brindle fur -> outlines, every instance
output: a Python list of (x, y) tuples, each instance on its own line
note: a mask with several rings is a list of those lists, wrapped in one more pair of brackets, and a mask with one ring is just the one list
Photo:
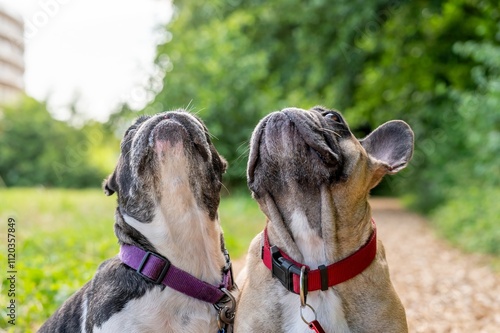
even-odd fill
[[(221, 180), (227, 164), (218, 153), (211, 142), (207, 129), (200, 119), (182, 110), (139, 117), (125, 133), (121, 146), (121, 154), (115, 170), (103, 184), (106, 195), (111, 195), (116, 192), (118, 196), (118, 205), (115, 215), (115, 233), (120, 244), (130, 244), (166, 256), (175, 265), (197, 277), (215, 285), (220, 282), (221, 272), (225, 262), (221, 249), (223, 245), (217, 213), (220, 198)], [(184, 332), (215, 331), (217, 327), (215, 310), (212, 305), (186, 296), (163, 286), (148, 281), (114, 257), (101, 264), (94, 278), (67, 300), (40, 329), (40, 333), (69, 332), (175, 332), (182, 326)]]

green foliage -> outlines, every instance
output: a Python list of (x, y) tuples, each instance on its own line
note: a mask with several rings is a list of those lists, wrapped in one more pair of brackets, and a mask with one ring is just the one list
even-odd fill
[(407, 121), (415, 131), (416, 147), (413, 160), (408, 169), (393, 177), (387, 177), (377, 193), (404, 194), (411, 198), (412, 207), (427, 213), (455, 198), (452, 194), (458, 187), (465, 191), (487, 185), (496, 188), (499, 184), (499, 71), (500, 9), (495, 1), (474, 0), (418, 1), (332, 1), (321, 0), (302, 2), (297, 0), (257, 1), (247, 2), (227, 0), (205, 2), (189, 1), (177, 2), (176, 19), (166, 27), (168, 38), (158, 49), (156, 62), (164, 72), (163, 86), (153, 102), (145, 109), (153, 112), (188, 105), (205, 120), (211, 132), (218, 138), (217, 147), (230, 163), (227, 178), (231, 184), (244, 184), (246, 160), (246, 147), (252, 129), (263, 115), (287, 106), (310, 107), (318, 103), (343, 110), (356, 135), (363, 136), (386, 120), (399, 119)]
[(489, 186), (478, 188), (478, 187), (459, 189), (453, 192), (452, 197), (445, 206), (439, 207), (433, 215), (433, 223), (441, 234), (452, 241), (452, 243), (468, 251), (488, 253), (494, 254), (500, 257), (500, 229), (498, 226), (498, 218), (500, 215), (500, 205), (498, 205), (498, 199), (500, 196), (500, 188)]
[[(428, 1), (416, 1), (400, 7), (378, 32), (362, 37), (356, 45), (358, 50), (370, 53), (370, 60), (366, 62), (356, 90), (355, 102), (347, 112), (355, 113), (355, 123), (361, 123), (367, 120), (372, 127), (390, 119), (399, 118), (408, 122), (415, 131), (416, 143), (414, 158), (408, 170), (402, 175), (391, 180), (391, 191), (414, 192), (413, 206), (421, 211), (428, 211), (445, 202), (448, 197), (448, 190), (465, 177), (456, 174), (451, 170), (466, 159), (469, 164), (479, 162), (474, 158), (475, 148), (465, 145), (465, 140), (481, 131), (464, 118), (464, 112), (457, 112), (463, 103), (462, 96), (475, 92), (477, 84), (471, 77), (471, 72), (478, 64), (478, 59), (457, 54), (457, 45), (464, 42), (477, 44), (494, 40), (498, 30), (497, 24), (500, 13), (496, 5), (487, 1), (449, 0), (437, 6)], [(469, 118), (482, 118), (476, 109), (468, 109)]]
[[(6, 222), (8, 217), (14, 217), (16, 221), (17, 283), (16, 289), (17, 313), (17, 323), (11, 332), (35, 332), (39, 325), (53, 313), (63, 301), (92, 277), (100, 262), (116, 254), (118, 250), (117, 241), (113, 234), (113, 216), (116, 203), (115, 199), (105, 197), (101, 190), (83, 190), (85, 191), (30, 189), (0, 189), (0, 219)], [(5, 288), (8, 282), (4, 279), (0, 293), (0, 304), (7, 304)], [(0, 328), (11, 327), (6, 322), (5, 307), (1, 307)], [(0, 254), (0, 262), (6, 262), (6, 252), (3, 245)], [(7, 239), (6, 228), (2, 227), (0, 231), (0, 239)]]
[(146, 110), (159, 110), (190, 106), (204, 119), (212, 134), (218, 139), (215, 143), (219, 151), (228, 159), (230, 167), (226, 179), (230, 185), (244, 183), (246, 172), (246, 147), (252, 130), (263, 115), (287, 106), (300, 106), (306, 108), (319, 104), (341, 107), (350, 105), (354, 81), (362, 68), (358, 65), (364, 57), (361, 53), (347, 54), (346, 48), (353, 43), (366, 23), (378, 17), (376, 13), (390, 10), (390, 1), (381, 0), (366, 2), (336, 1), (334, 6), (330, 1), (303, 2), (292, 0), (246, 2), (218, 0), (209, 2), (185, 1), (177, 3), (177, 17), (167, 28), (173, 37), (158, 48), (157, 63), (165, 72), (163, 87), (154, 101)]
[(288, 106), (310, 107), (319, 103), (343, 110), (357, 134), (362, 135), (387, 120), (398, 118), (408, 121), (416, 132), (417, 144), (413, 168), (389, 184), (392, 192), (404, 188), (412, 188), (426, 195), (418, 195), (414, 205), (426, 211), (443, 202), (447, 196), (441, 189), (453, 183), (451, 176), (435, 171), (451, 160), (456, 160), (456, 151), (462, 150), (461, 129), (454, 125), (463, 121), (462, 116), (455, 111), (461, 102), (453, 95), (473, 91), (477, 85), (470, 77), (470, 72), (478, 63), (478, 58), (460, 57), (453, 45), (473, 40), (477, 43), (495, 40), (499, 10), (493, 2), (476, 0), (420, 1), (337, 1), (334, 6), (330, 1), (301, 2), (296, 0), (244, 2), (219, 0), (210, 2), (184, 1), (177, 4), (177, 17), (167, 28), (171, 38), (158, 47), (157, 63), (164, 71), (163, 88), (146, 110), (151, 112), (189, 105), (203, 118), (216, 138), (217, 147), (230, 163), (227, 179), (231, 183), (242, 184), (245, 178), (246, 148), (251, 131), (262, 116), (272, 111)]
[(223, 228), (226, 245), (232, 258), (239, 258), (246, 255), (250, 242), (260, 231), (264, 229), (266, 219), (265, 215), (261, 212), (256, 201), (252, 200), (249, 194), (243, 192), (222, 198), (219, 210), (220, 220)]
[[(104, 144), (105, 140), (120, 145), (112, 138), (105, 138), (106, 134), (99, 123), (89, 122), (82, 129), (77, 129), (64, 122), (53, 119), (47, 110), (45, 103), (41, 103), (26, 96), (19, 104), (2, 107), (0, 114), (2, 118), (0, 125), (0, 178), (6, 186), (27, 186), (42, 185), (52, 187), (82, 187), (99, 186), (105, 175), (111, 171), (108, 161), (111, 159), (116, 160), (117, 154), (111, 152), (109, 144)], [(105, 155), (99, 159), (98, 155)]]
[[(2, 279), (0, 294), (0, 331), (10, 326), (9, 332), (32, 333), (73, 293), (91, 279), (101, 262), (117, 254), (118, 250), (117, 240), (113, 232), (114, 214), (117, 199), (105, 197), (101, 190), (27, 189), (0, 189), (0, 221), (7, 221), (8, 217), (14, 217), (16, 221), (17, 255), (17, 320), (15, 328), (6, 323), (6, 309), (2, 306), (7, 303), (7, 280)], [(223, 198), (221, 204), (221, 219), (229, 252), (233, 258), (239, 258), (245, 254), (251, 239), (263, 228), (265, 220), (256, 203), (248, 195), (238, 194), (227, 198)], [(0, 254), (0, 262), (6, 263), (6, 249), (3, 242)], [(5, 241), (7, 231), (5, 222), (0, 229), (0, 238)]]
[[(464, 43), (456, 43), (454, 49), (458, 54), (475, 60), (480, 63), (472, 69), (472, 78), (478, 87), (473, 91), (462, 93), (453, 90), (453, 96), (459, 102), (458, 112), (462, 120), (460, 124), (464, 133), (463, 142), (464, 152), (471, 152), (471, 157), (459, 159), (450, 172), (461, 186), (473, 185), (478, 186), (491, 186), (496, 187), (500, 186), (500, 60), (500, 46), (488, 42), (478, 43), (469, 41)], [(469, 177), (460, 177), (463, 170), (469, 170)]]
[[(494, 231), (499, 214), (490, 196), (497, 194), (500, 183), (500, 76), (500, 48), (498, 44), (500, 11), (494, 3), (486, 1), (450, 0), (433, 9), (425, 0), (401, 7), (379, 32), (360, 40), (357, 47), (372, 54), (356, 91), (355, 105), (350, 109), (361, 122), (368, 118), (373, 126), (391, 118), (401, 118), (410, 123), (416, 134), (416, 148), (413, 161), (406, 172), (388, 182), (390, 189), (413, 194), (412, 206), (423, 212), (431, 213), (436, 226), (441, 233), (466, 249), (499, 254), (500, 233)], [(437, 208), (437, 212), (433, 216), (432, 211)]]
[(454, 125), (461, 136), (462, 149), (452, 163), (447, 164), (446, 171), (453, 183), (448, 192), (448, 201), (433, 214), (433, 220), (439, 231), (457, 245), (469, 251), (478, 251), (500, 255), (500, 230), (498, 226), (498, 218), (500, 214), (500, 207), (498, 203), (500, 191), (500, 47), (487, 42), (479, 43), (469, 41), (464, 43), (456, 43), (453, 48), (457, 54), (476, 60), (479, 64), (472, 69), (473, 80), (477, 85), (477, 89), (470, 92), (451, 91), (458, 104), (457, 112), (462, 121)]

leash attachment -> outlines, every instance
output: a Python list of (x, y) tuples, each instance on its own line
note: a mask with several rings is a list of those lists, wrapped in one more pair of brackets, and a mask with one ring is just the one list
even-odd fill
[[(325, 333), (325, 332), (320, 324), (317, 320), (317, 315), (313, 307), (307, 303), (308, 286), (308, 282), (307, 267), (302, 265), (300, 275), (300, 289), (299, 293), (300, 297), (300, 312), (301, 318), (308, 326), (312, 330), (317, 333)], [(307, 307), (313, 312), (314, 316), (314, 320), (308, 322), (305, 318), (303, 314), (303, 309)]]
[(218, 333), (232, 333), (232, 329), (235, 315), (236, 301), (233, 295), (225, 288), (221, 288), (221, 290), (226, 296), (219, 302), (213, 305), (217, 309), (217, 313), (218, 329), (219, 327)]
[[(321, 325), (317, 320), (317, 316), (316, 312), (312, 306), (308, 304), (304, 304), (306, 305), (300, 307), (300, 312), (301, 318), (308, 326), (311, 330), (317, 333), (325, 333), (325, 332)], [(307, 321), (304, 316), (303, 313), (303, 309), (307, 308), (306, 307), (310, 309), (313, 313), (315, 318), (311, 321)]]
[(214, 304), (214, 306), (217, 312), (218, 333), (232, 333), (235, 314), (236, 302), (235, 298), (232, 294), (228, 289), (238, 288), (234, 282), (233, 272), (232, 269), (232, 265), (229, 254), (226, 248), (223, 246), (223, 253), (225, 257), (226, 261), (225, 267), (223, 269), (224, 277), (220, 289), (225, 295), (220, 301)]
[(301, 267), (300, 276), (300, 289), (299, 293), (300, 297), (301, 307), (303, 307), (307, 305), (308, 285), (308, 280), (307, 269), (306, 265)]
[(324, 329), (321, 326), (317, 320), (311, 321), (308, 325), (310, 329), (317, 333), (325, 333)]

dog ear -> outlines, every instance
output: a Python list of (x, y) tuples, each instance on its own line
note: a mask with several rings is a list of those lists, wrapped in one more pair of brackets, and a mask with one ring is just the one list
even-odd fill
[(394, 174), (406, 167), (412, 157), (414, 146), (414, 134), (409, 125), (403, 121), (398, 120), (387, 122), (380, 126), (376, 129), (360, 142), (366, 151), (379, 167), (377, 168), (376, 173), (381, 173), (380, 177), (386, 174)]
[(116, 170), (106, 179), (104, 179), (102, 186), (105, 194), (108, 196), (110, 196), (116, 192), (117, 192), (118, 188), (118, 185), (116, 181)]
[[(210, 150), (213, 157), (213, 162), (214, 166), (218, 171), (219, 169), (222, 175), (226, 172), (228, 166), (228, 162), (226, 160), (223, 156), (219, 154), (215, 147), (211, 142), (210, 145)], [(207, 128), (204, 129), (208, 132)], [(207, 135), (207, 139), (209, 140), (209, 138)]]
[(225, 173), (227, 169), (228, 165), (228, 163), (226, 159), (222, 156), (219, 155), (221, 161), (222, 173)]

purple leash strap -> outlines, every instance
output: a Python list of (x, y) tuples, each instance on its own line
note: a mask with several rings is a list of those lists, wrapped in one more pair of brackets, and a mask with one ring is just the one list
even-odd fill
[(210, 303), (215, 304), (227, 295), (219, 288), (225, 288), (230, 290), (232, 286), (231, 271), (223, 273), (223, 280), (220, 286), (213, 286), (172, 265), (169, 260), (155, 253), (143, 250), (135, 246), (125, 244), (120, 247), (119, 257), (124, 264), (134, 269), (141, 275), (148, 280), (157, 284), (162, 284), (191, 297)]

